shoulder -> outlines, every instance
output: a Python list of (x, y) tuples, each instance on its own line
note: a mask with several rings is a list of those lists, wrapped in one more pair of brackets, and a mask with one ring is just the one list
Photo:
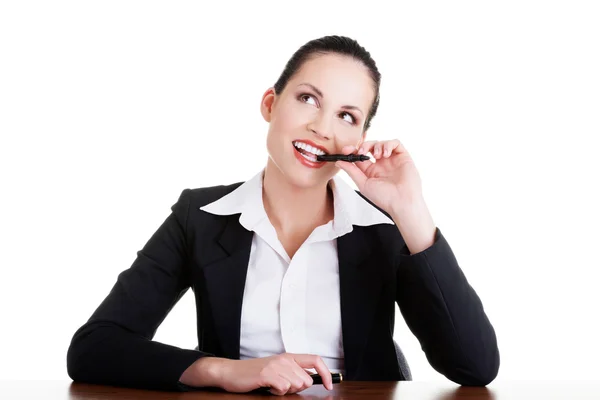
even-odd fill
[(232, 192), (244, 183), (243, 181), (225, 185), (219, 185), (195, 188), (187, 188), (182, 191), (179, 197), (178, 203), (186, 203), (189, 207), (198, 208), (202, 207), (219, 199)]

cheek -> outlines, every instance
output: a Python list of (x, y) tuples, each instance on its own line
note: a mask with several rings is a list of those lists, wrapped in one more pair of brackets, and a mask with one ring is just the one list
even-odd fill
[(276, 161), (291, 148), (292, 144), (292, 134), (288, 134), (289, 130), (277, 124), (272, 123), (269, 128), (267, 133), (266, 142), (266, 146), (268, 154)]
[(277, 152), (281, 146), (281, 136), (278, 129), (275, 125), (271, 124), (268, 131), (266, 141), (267, 148), (270, 154)]
[(317, 111), (317, 109), (304, 104), (296, 103), (292, 101), (282, 105), (282, 106), (278, 111), (276, 124), (279, 129), (289, 130), (298, 128), (308, 123), (314, 116)]
[(287, 109), (279, 109), (269, 125), (267, 137), (267, 145), (272, 150), (276, 150), (277, 147), (281, 147), (284, 142), (289, 142), (294, 136), (294, 132), (297, 132), (297, 115)]
[(352, 146), (356, 147), (360, 143), (363, 136), (360, 128), (354, 127), (345, 126), (339, 128), (337, 132), (337, 140), (341, 148), (345, 146)]

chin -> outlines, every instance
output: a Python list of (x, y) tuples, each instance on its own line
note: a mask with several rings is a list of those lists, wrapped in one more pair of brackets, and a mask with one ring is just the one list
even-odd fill
[(297, 157), (292, 153), (287, 153), (281, 150), (278, 155), (285, 157), (269, 157), (269, 163), (273, 169), (277, 169), (282, 178), (294, 186), (300, 188), (312, 188), (320, 186), (325, 186), (330, 179), (335, 175), (336, 171), (326, 164), (319, 168), (310, 168), (298, 161)]
[(321, 180), (314, 176), (310, 176), (306, 174), (300, 174), (294, 171), (286, 176), (287, 180), (294, 186), (301, 188), (311, 188), (317, 186), (321, 183)]
[(297, 165), (291, 165), (284, 174), (288, 181), (295, 186), (303, 188), (313, 188), (317, 186), (325, 186), (327, 183), (333, 176), (332, 174), (327, 174), (324, 169), (320, 169), (312, 170), (301, 165), (295, 164)]

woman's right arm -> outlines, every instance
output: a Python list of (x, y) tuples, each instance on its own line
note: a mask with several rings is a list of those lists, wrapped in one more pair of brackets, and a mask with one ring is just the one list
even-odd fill
[(191, 190), (186, 188), (172, 207), (172, 212), (140, 251), (130, 268), (120, 273), (111, 291), (89, 319), (74, 335), (67, 353), (67, 372), (74, 381), (149, 389), (184, 391), (197, 387), (211, 386), (234, 392), (246, 392), (264, 386), (272, 387), (271, 392), (275, 394), (295, 393), (311, 386), (312, 380), (304, 368), (315, 368), (320, 375), (326, 388), (332, 389), (331, 374), (320, 356), (305, 354), (284, 354), (248, 360), (232, 360), (214, 357), (208, 353), (180, 348), (153, 341), (156, 330), (170, 311), (189, 288), (191, 280), (187, 243), (186, 239)]
[(311, 354), (300, 354), (285, 353), (266, 357), (243, 360), (234, 360), (212, 357), (204, 357), (198, 360), (185, 371), (181, 378), (181, 384), (192, 386), (211, 386), (220, 388), (229, 392), (242, 393), (262, 388), (268, 388), (272, 394), (280, 395), (297, 393), (311, 386), (313, 381), (306, 369), (314, 369), (321, 376), (324, 387), (328, 390), (333, 390), (332, 375), (328, 368), (320, 356)]
[(190, 287), (191, 280), (187, 254), (186, 232), (190, 205), (191, 189), (184, 189), (176, 203), (171, 208), (172, 212), (139, 252), (130, 268), (120, 273), (116, 282), (108, 295), (85, 324), (77, 330), (72, 339), (67, 355), (67, 372), (74, 381), (151, 389), (174, 390), (184, 390), (177, 382), (185, 370), (200, 358), (209, 354), (193, 350), (184, 349), (152, 341), (157, 329), (169, 312)]

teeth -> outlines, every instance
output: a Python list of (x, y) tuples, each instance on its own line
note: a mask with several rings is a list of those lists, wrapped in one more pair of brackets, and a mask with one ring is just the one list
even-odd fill
[(313, 162), (317, 162), (317, 157), (315, 156), (304, 154), (301, 153), (301, 157), (302, 156), (308, 160), (312, 161)]
[(325, 152), (321, 150), (311, 146), (305, 143), (297, 141), (293, 143), (295, 147), (299, 148), (316, 155), (323, 155), (327, 154)]

